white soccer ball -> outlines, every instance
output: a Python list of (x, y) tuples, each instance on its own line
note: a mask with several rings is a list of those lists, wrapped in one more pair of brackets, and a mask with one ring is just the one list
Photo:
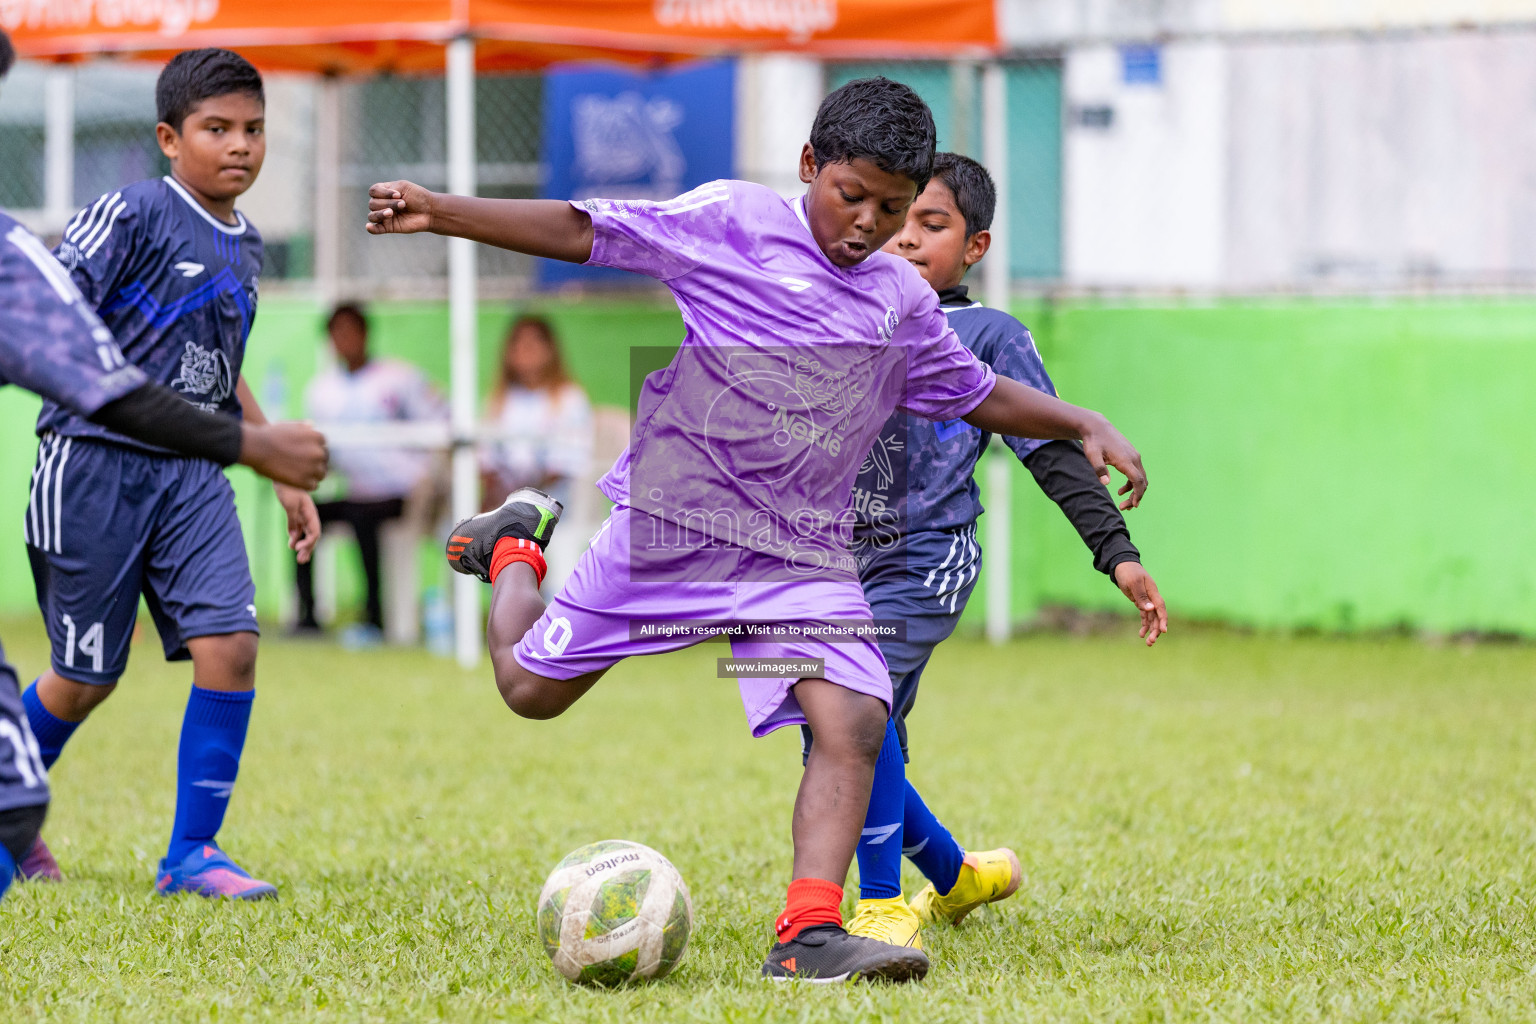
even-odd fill
[(692, 924), (692, 906), (687, 886), (673, 865), (661, 853), (641, 844), (620, 840), (605, 840), (583, 846), (564, 857), (550, 875), (541, 892), (538, 905), (538, 931), (557, 970), (570, 981), (609, 987), (636, 981), (663, 978), (676, 967), (686, 950)]

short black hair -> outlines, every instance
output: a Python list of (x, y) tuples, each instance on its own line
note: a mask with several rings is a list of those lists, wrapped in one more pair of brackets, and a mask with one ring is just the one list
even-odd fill
[(10, 70), (15, 61), (15, 52), (9, 37), (4, 31), (0, 29), (0, 78), (4, 77)]
[(264, 92), (261, 74), (245, 58), (229, 50), (217, 48), (204, 48), (180, 52), (162, 70), (156, 84), (157, 120), (170, 125), (180, 134), (185, 120), (202, 100), (237, 93), (250, 94), (264, 104)]
[(809, 138), (818, 166), (865, 158), (886, 172), (911, 178), (920, 193), (931, 177), (936, 143), (936, 129), (931, 110), (911, 87), (882, 77), (853, 80), (829, 94), (820, 105)]
[(368, 316), (361, 304), (351, 301), (347, 301), (336, 304), (326, 322), (328, 332), (339, 319), (346, 317), (354, 318), (361, 328), (365, 336), (369, 333), (370, 321)]
[(967, 236), (990, 229), (996, 208), (996, 189), (992, 177), (985, 167), (973, 159), (957, 153), (943, 152), (935, 156), (932, 179), (941, 181), (948, 187), (965, 222)]

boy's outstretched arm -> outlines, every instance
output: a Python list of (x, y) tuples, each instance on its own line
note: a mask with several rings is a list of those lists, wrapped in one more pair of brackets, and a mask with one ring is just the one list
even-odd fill
[(373, 234), (429, 232), (459, 237), (536, 256), (583, 264), (591, 258), (593, 241), (592, 217), (567, 202), (556, 200), (489, 199), (434, 193), (406, 180), (375, 184), (370, 188), (367, 230)]
[(978, 428), (998, 434), (1043, 439), (1081, 440), (1083, 450), (1101, 483), (1107, 486), (1111, 483), (1107, 466), (1115, 466), (1128, 480), (1117, 493), (1131, 495), (1119, 507), (1126, 509), (1138, 506), (1148, 484), (1139, 453), (1108, 420), (1099, 413), (1069, 404), (1007, 377), (998, 376), (990, 394), (962, 419)]
[(1093, 554), (1095, 569), (1108, 574), (1119, 589), (1136, 607), (1141, 618), (1140, 636), (1150, 645), (1168, 629), (1166, 607), (1150, 574), (1140, 563), (1140, 553), (1131, 541), (1125, 518), (1076, 443), (1054, 439), (1033, 450), (1021, 460), (1040, 488), (1060, 509)]

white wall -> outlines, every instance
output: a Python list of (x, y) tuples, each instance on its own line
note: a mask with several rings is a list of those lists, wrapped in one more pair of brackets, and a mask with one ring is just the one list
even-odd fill
[(1011, 45), (1020, 47), (1213, 34), (1338, 31), (1420, 27), (1449, 27), (1472, 24), (1493, 25), (1536, 21), (1536, 0), (997, 0), (1002, 37)]
[[(1125, 84), (1119, 49), (1111, 46), (1091, 46), (1070, 50), (1064, 66), (1064, 275), (1071, 283), (1088, 286), (1134, 285), (1212, 287), (1222, 282), (1225, 233), (1227, 130), (1227, 52), (1215, 42), (1193, 42), (1163, 47), (1161, 84)], [(1084, 108), (1110, 108), (1113, 118), (1108, 127), (1084, 127), (1078, 114)]]
[(999, 29), (1007, 43), (1016, 46), (1056, 45), (1061, 43), (1130, 38), (1150, 39), (1166, 34), (1187, 34), (1217, 31), (1221, 28), (1223, 0), (998, 0)]
[(1300, 43), (1251, 43), (1234, 47), (1230, 62), (1230, 179), (1226, 277), (1230, 285), (1292, 281), (1346, 285), (1512, 283), (1536, 276), (1536, 33), (1470, 34), (1369, 40), (1342, 38)]

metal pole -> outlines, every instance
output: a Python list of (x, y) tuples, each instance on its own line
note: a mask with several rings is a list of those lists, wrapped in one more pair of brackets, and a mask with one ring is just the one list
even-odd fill
[(315, 114), (314, 219), (314, 269), (316, 290), (322, 305), (328, 309), (339, 300), (341, 273), (341, 163), (342, 107), (341, 84), (336, 75), (325, 75), (320, 79)]
[(75, 208), (74, 186), (75, 182), (74, 154), (75, 138), (75, 72), (72, 66), (53, 66), (47, 71), (45, 90), (45, 155), (44, 228), (46, 233), (62, 232)]
[(954, 152), (973, 157), (977, 151), (975, 133), (976, 109), (976, 62), (969, 58), (957, 58), (950, 61), (951, 97), (951, 136), (948, 148)]
[[(997, 61), (988, 61), (982, 71), (982, 159), (993, 177), (997, 192), (997, 203), (991, 228), (991, 247), (983, 262), (983, 289), (987, 306), (1008, 311), (1010, 294), (1008, 134), (1006, 71)], [(984, 546), (988, 563), (986, 635), (995, 645), (1005, 642), (1011, 630), (1012, 582), (1011, 540), (1012, 536), (1011, 481), (1011, 461), (1001, 455), (1007, 449), (998, 444), (987, 464), (987, 514)]]
[(986, 537), (984, 551), (987, 568), (985, 632), (988, 640), (995, 645), (1006, 642), (1011, 631), (1012, 575), (1011, 536), (1012, 515), (1011, 486), (1012, 479), (1011, 450), (996, 440), (988, 452), (985, 471), (986, 491)]
[[(451, 400), (454, 443), (452, 458), (452, 508), (455, 521), (478, 513), (478, 470), (473, 438), (477, 416), (477, 256), (474, 242), (456, 237), (448, 240), (451, 364)], [(475, 99), (475, 44), (473, 38), (461, 37), (449, 43), (447, 57), (447, 125), (448, 187), (451, 194), (474, 195), (476, 188)], [(454, 630), (456, 659), (462, 668), (478, 666), (484, 642), (481, 620), (482, 586), (472, 576), (454, 575)]]
[(1006, 311), (1009, 305), (1010, 277), (1009, 212), (1010, 181), (1008, 163), (1008, 119), (1006, 77), (1004, 68), (996, 60), (985, 63), (982, 75), (982, 158), (996, 185), (997, 202), (991, 229), (991, 247), (983, 264), (985, 301), (989, 306)]

